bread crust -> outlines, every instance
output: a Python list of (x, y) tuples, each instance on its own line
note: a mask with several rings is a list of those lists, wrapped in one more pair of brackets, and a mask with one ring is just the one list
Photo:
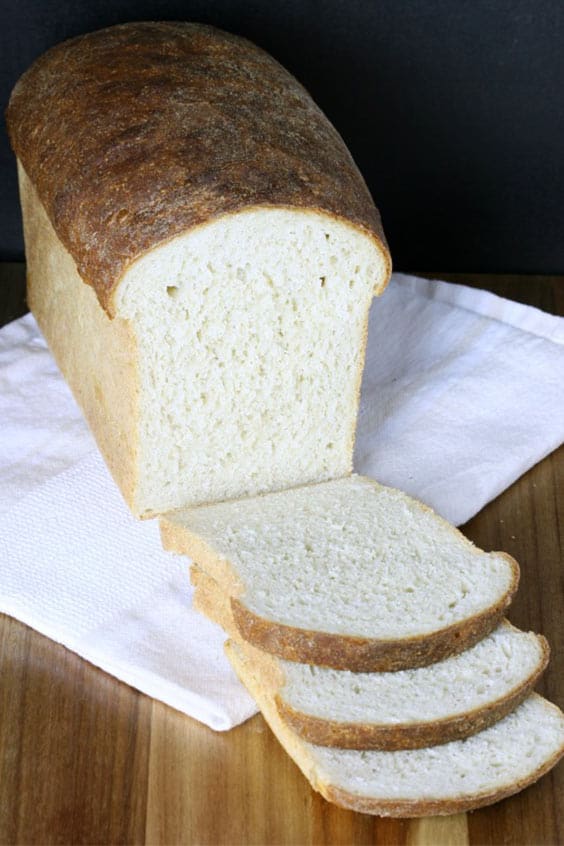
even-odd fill
[(511, 565), (512, 581), (507, 591), (496, 603), (471, 617), (431, 633), (406, 638), (386, 640), (302, 629), (268, 620), (254, 613), (236, 596), (231, 596), (231, 609), (237, 631), (242, 638), (256, 647), (286, 660), (312, 664), (357, 672), (391, 671), (425, 666), (458, 653), (472, 646), (492, 631), (502, 619), (517, 590), (519, 581), (519, 568), (517, 562), (510, 556), (503, 554)]
[(82, 279), (92, 285), (104, 310), (115, 315), (114, 293), (130, 263), (150, 249), (215, 218), (249, 208), (274, 207), (312, 209), (346, 221), (367, 234), (376, 245), (390, 271), (390, 260), (379, 216), (365, 184), (343, 140), (305, 90), (285, 69), (259, 48), (244, 39), (201, 24), (166, 22), (138, 22), (108, 28), (58, 44), (38, 59), (16, 84), (6, 113), (11, 144), (36, 188), (58, 237), (74, 259)]
[(138, 465), (138, 422), (139, 383), (135, 336), (128, 322), (119, 318), (111, 320), (101, 308), (92, 290), (83, 284), (72, 257), (60, 242), (33, 185), (22, 166), (18, 163), (18, 174), (23, 215), (27, 265), (27, 302), (96, 439), (101, 452), (130, 509), (136, 510), (135, 495)]

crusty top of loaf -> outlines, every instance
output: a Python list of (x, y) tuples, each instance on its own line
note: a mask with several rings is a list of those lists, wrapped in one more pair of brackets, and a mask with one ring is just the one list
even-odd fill
[(41, 56), (15, 85), (6, 118), (13, 147), (35, 187), (58, 236), (73, 257), (83, 279), (93, 286), (103, 307), (112, 314), (112, 295), (129, 263), (155, 246), (214, 217), (252, 206), (284, 206), (320, 210), (346, 219), (366, 231), (386, 248), (380, 218), (366, 186), (341, 137), (299, 83), (270, 56), (246, 40), (205, 25), (169, 22), (141, 22), (112, 27), (66, 41)]

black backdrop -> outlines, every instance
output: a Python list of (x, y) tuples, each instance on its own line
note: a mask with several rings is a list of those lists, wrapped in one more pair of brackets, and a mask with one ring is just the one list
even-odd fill
[[(42, 0), (0, 0), (0, 98), (4, 105), (19, 74), (44, 50), (67, 37), (127, 20), (160, 19), (204, 21), (246, 36), (269, 51), (302, 81), (345, 138), (381, 210), (396, 268), (405, 270), (564, 273), (564, 0), (295, 0)], [(0, 259), (19, 259), (23, 254), (14, 165), (4, 129), (0, 134)]]

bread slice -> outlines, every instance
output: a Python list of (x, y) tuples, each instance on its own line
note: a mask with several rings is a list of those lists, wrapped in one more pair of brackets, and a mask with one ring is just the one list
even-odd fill
[(493, 632), (468, 650), (423, 668), (384, 673), (357, 673), (286, 661), (254, 648), (239, 638), (233, 619), (228, 599), (213, 580), (194, 565), (191, 569), (191, 579), (195, 586), (194, 607), (220, 625), (254, 664), (260, 664), (262, 682), (272, 698), (280, 716), (299, 736), (315, 744), (353, 749), (409, 749), (445, 743), (478, 732), (511, 712), (531, 691), (548, 663), (549, 647), (544, 637), (518, 630), (507, 621), (503, 621)]
[(15, 86), (6, 115), (10, 137), (18, 158), (27, 265), (29, 305), (82, 409), (110, 469), (135, 515), (146, 517), (172, 509), (337, 477), (350, 472), (370, 304), (389, 279), (390, 261), (377, 210), (344, 142), (301, 85), (272, 58), (248, 41), (207, 26), (180, 22), (135, 22), (84, 35), (56, 46), (38, 59)]
[(240, 637), (257, 647), (289, 660), (361, 672), (395, 670), (423, 666), (470, 647), (497, 626), (517, 589), (519, 574), (517, 562), (505, 553), (484, 553), (426, 507), (397, 490), (381, 486), (370, 479), (354, 475), (329, 482), (243, 500), (221, 503), (171, 514), (160, 520), (164, 548), (188, 555), (211, 576), (231, 598), (231, 608)]
[(508, 716), (473, 736), (438, 746), (399, 751), (347, 750), (314, 745), (304, 740), (282, 720), (262, 678), (260, 666), (256, 665), (232, 642), (227, 642), (226, 652), (239, 677), (254, 698), (275, 735), (315, 789), (331, 802), (355, 811), (383, 816), (414, 817), (460, 813), (496, 802), (521, 790), (533, 783), (554, 766), (564, 753), (564, 716), (558, 708), (536, 694), (532, 694)]

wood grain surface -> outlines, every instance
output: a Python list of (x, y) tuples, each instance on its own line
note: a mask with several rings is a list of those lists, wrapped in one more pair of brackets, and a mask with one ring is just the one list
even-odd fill
[[(120, 683), (12, 618), (0, 617), (0, 843), (7, 844), (256, 844), (344, 844), (408, 844), (412, 846), (453, 846), (497, 844), (538, 846), (564, 844), (564, 764), (520, 795), (468, 815), (418, 820), (387, 820), (340, 810), (316, 794), (278, 744), (259, 715), (228, 733), (217, 733)], [(563, 448), (538, 464), (464, 527), (465, 534), (485, 549), (505, 549), (521, 562), (521, 586), (509, 617), (517, 626), (545, 633), (552, 646), (552, 661), (537, 690), (564, 707), (564, 571), (561, 564), (561, 529), (564, 521), (562, 489)], [(564, 312), (564, 278), (459, 276), (437, 273), (437, 277), (469, 282), (560, 314)], [(0, 324), (24, 312), (21, 266), (0, 267)]]

